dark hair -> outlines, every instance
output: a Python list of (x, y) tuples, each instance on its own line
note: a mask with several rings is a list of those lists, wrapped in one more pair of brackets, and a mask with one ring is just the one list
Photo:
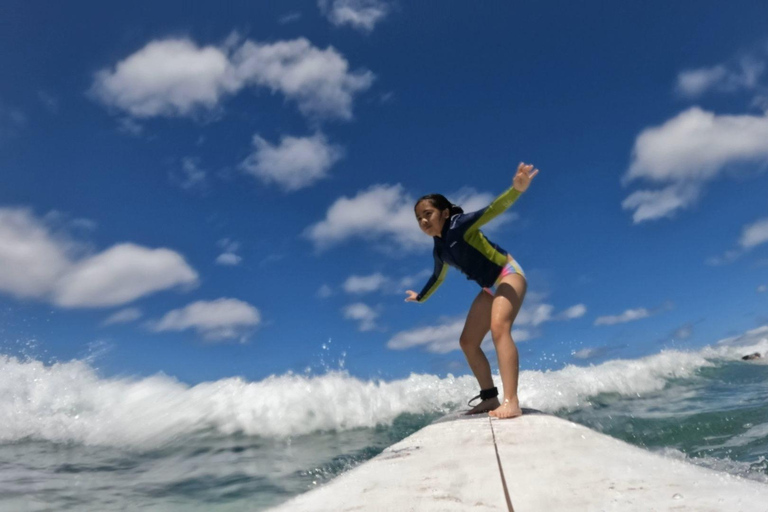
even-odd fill
[(463, 209), (460, 207), (451, 203), (446, 197), (440, 194), (428, 194), (418, 199), (414, 206), (414, 209), (421, 202), (427, 200), (436, 208), (441, 211), (448, 209), (450, 210), (449, 215), (450, 216), (457, 214), (463, 213)]

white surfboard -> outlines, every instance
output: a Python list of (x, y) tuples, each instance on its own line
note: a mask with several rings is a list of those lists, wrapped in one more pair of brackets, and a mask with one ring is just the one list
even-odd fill
[(513, 420), (496, 420), (484, 415), (471, 417), (452, 415), (426, 427), (385, 450), (379, 455), (321, 487), (294, 498), (272, 510), (297, 512), (388, 511), (501, 511), (530, 512), (579, 511), (627, 511), (764, 512), (768, 510), (768, 485), (740, 478), (655, 454), (557, 417), (533, 412)]

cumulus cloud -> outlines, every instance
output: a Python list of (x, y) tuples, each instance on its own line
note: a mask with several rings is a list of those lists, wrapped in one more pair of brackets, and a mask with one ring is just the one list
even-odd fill
[(300, 111), (308, 116), (333, 117), (348, 119), (352, 117), (352, 102), (354, 95), (369, 88), (373, 82), (374, 75), (368, 70), (350, 72), (348, 61), (332, 47), (322, 50), (314, 46), (306, 39), (301, 38), (291, 41), (282, 41), (271, 44), (258, 44), (247, 40), (233, 55), (233, 60), (236, 64), (238, 73), (245, 83), (258, 85), (270, 88), (274, 92), (280, 92), (289, 99), (297, 102)]
[(191, 190), (195, 189), (200, 190), (206, 188), (207, 180), (207, 172), (200, 167), (200, 158), (186, 157), (182, 159), (182, 164), (180, 172), (171, 173), (170, 177), (172, 182), (183, 189), (187, 190)]
[[(413, 209), (415, 200), (400, 184), (388, 185), (380, 184), (358, 192), (355, 197), (340, 197), (329, 207), (325, 219), (307, 228), (303, 234), (312, 241), (317, 249), (323, 250), (352, 238), (361, 238), (379, 243), (379, 247), (390, 249), (394, 248), (406, 251), (420, 250), (431, 247), (433, 243), (432, 239), (422, 233), (416, 222)], [(470, 188), (465, 188), (448, 196), (453, 202), (462, 206), (466, 212), (478, 210), (488, 205), (496, 197), (486, 193), (479, 193)], [(516, 213), (505, 213), (483, 228), (486, 233), (516, 217)]]
[(367, 305), (363, 303), (356, 303), (346, 306), (343, 310), (343, 314), (345, 319), (357, 321), (359, 330), (364, 332), (373, 330), (377, 328), (376, 320), (379, 316), (377, 312)]
[(85, 258), (73, 264), (64, 275), (60, 277), (53, 290), (53, 299), (56, 304), (65, 307), (105, 307), (125, 304), (147, 295), (183, 284), (192, 284), (197, 282), (197, 274), (186, 263), (183, 257), (177, 253), (168, 249), (151, 249), (128, 243), (116, 245), (93, 256)]
[[(420, 327), (396, 333), (387, 343), (387, 347), (394, 350), (402, 350), (420, 346), (433, 353), (445, 353), (460, 349), (459, 341), (465, 322), (465, 317), (447, 317), (442, 319), (435, 325)], [(539, 297), (530, 294), (531, 303), (524, 303), (513, 325), (512, 336), (516, 343), (534, 339), (540, 335), (538, 327), (546, 322), (570, 320), (581, 316), (586, 313), (586, 307), (582, 304), (573, 306), (559, 313), (554, 314), (554, 306), (539, 302)], [(487, 335), (482, 343), (489, 345), (490, 335)]]
[(719, 266), (733, 263), (756, 246), (768, 242), (768, 218), (763, 218), (743, 227), (738, 248), (725, 251), (724, 255), (711, 257), (706, 260), (707, 265)]
[(759, 84), (759, 80), (765, 69), (765, 63), (747, 56), (736, 63), (728, 64), (722, 64), (714, 66), (683, 71), (678, 75), (676, 89), (681, 95), (693, 98), (698, 97), (709, 91), (724, 92), (735, 92), (741, 90), (754, 90)]
[(242, 261), (241, 257), (233, 253), (222, 253), (216, 258), (215, 263), (219, 265), (228, 266), (237, 266)]
[(308, 137), (301, 137), (283, 136), (278, 146), (273, 144), (258, 135), (253, 136), (254, 151), (241, 165), (241, 169), (268, 184), (274, 183), (287, 191), (294, 191), (306, 187), (327, 176), (327, 172), (343, 155), (343, 150), (338, 146), (330, 144), (321, 133)]
[(239, 45), (234, 37), (222, 46), (199, 46), (189, 38), (172, 38), (151, 42), (113, 67), (96, 72), (90, 95), (105, 105), (127, 113), (134, 118), (148, 118), (160, 116), (193, 116), (201, 112), (216, 111), (225, 97), (235, 94), (247, 86), (265, 87), (296, 103), (303, 114), (315, 118), (333, 117), (347, 119), (352, 118), (352, 102), (356, 94), (369, 88), (375, 76), (368, 70), (350, 71), (348, 61), (332, 47), (322, 50), (314, 46), (304, 38), (273, 43), (259, 43), (248, 40)]
[(193, 114), (199, 109), (211, 109), (217, 106), (222, 96), (228, 93), (233, 93), (243, 86), (225, 50), (212, 46), (200, 47), (189, 39), (167, 39), (149, 42), (145, 47), (121, 61), (112, 69), (104, 69), (97, 72), (90, 92), (104, 104), (123, 110), (135, 117), (143, 118), (159, 116), (185, 116)]
[(633, 193), (622, 202), (623, 209), (633, 210), (633, 221), (637, 223), (671, 216), (679, 210), (691, 206), (699, 196), (704, 185), (719, 176), (731, 165), (753, 163), (763, 164), (768, 162), (768, 116), (736, 115), (716, 115), (693, 106), (658, 127), (647, 128), (636, 138), (631, 164), (623, 180), (625, 184), (639, 180), (667, 186), (659, 190), (641, 190)]
[(120, 310), (111, 315), (103, 321), (102, 325), (108, 325), (124, 323), (129, 323), (134, 321), (142, 317), (143, 315), (140, 309), (136, 308), (126, 308), (121, 310)]
[(558, 319), (563, 320), (569, 320), (579, 318), (585, 315), (587, 311), (587, 307), (583, 304), (577, 304), (565, 310), (559, 314)]
[(436, 325), (422, 327), (399, 332), (392, 337), (387, 343), (387, 348), (395, 350), (402, 350), (420, 346), (425, 348), (427, 352), (438, 353), (446, 353), (460, 349), (459, 342), (460, 336), (463, 330), (465, 318), (449, 318)]
[(367, 276), (362, 276), (352, 275), (344, 282), (342, 286), (345, 292), (352, 294), (361, 294), (373, 292), (381, 289), (388, 281), (384, 275), (380, 273), (375, 273)]
[(639, 308), (635, 309), (629, 309), (618, 315), (604, 316), (599, 317), (595, 320), (594, 325), (613, 325), (621, 323), (625, 323), (649, 317), (651, 314), (649, 310), (645, 308)]
[(363, 32), (371, 32), (377, 23), (383, 20), (389, 13), (391, 9), (389, 3), (383, 0), (319, 0), (318, 4), (321, 10), (331, 23), (337, 26), (348, 25)]
[(151, 249), (128, 243), (116, 245), (97, 254), (84, 255), (82, 246), (62, 235), (52, 233), (48, 226), (26, 209), (0, 208), (0, 291), (22, 299), (44, 300), (63, 307), (105, 307), (121, 305), (156, 292), (180, 286), (190, 286), (197, 283), (198, 275), (177, 252), (166, 249)]
[(739, 243), (742, 248), (749, 249), (758, 245), (768, 242), (768, 218), (764, 218), (744, 227), (742, 233)]
[(205, 339), (211, 341), (218, 341), (238, 338), (244, 342), (247, 338), (247, 334), (261, 323), (261, 315), (258, 309), (244, 301), (231, 298), (221, 298), (213, 301), (197, 301), (182, 308), (169, 311), (158, 321), (150, 323), (150, 327), (154, 332), (194, 330)]
[(227, 238), (219, 240), (217, 244), (224, 252), (218, 256), (215, 262), (219, 265), (232, 266), (236, 266), (242, 261), (242, 257), (241, 257), (235, 253), (239, 248), (239, 242), (233, 241)]

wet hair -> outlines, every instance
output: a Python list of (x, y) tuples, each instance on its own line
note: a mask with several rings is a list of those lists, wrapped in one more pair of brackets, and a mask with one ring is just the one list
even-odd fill
[(440, 194), (428, 194), (418, 199), (414, 206), (414, 210), (419, 203), (423, 201), (429, 201), (432, 205), (434, 207), (441, 211), (448, 209), (450, 210), (449, 217), (454, 215), (463, 213), (463, 209), (460, 207), (452, 203), (444, 196)]

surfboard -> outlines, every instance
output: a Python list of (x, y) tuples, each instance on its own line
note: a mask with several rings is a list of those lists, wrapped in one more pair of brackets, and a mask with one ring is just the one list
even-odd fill
[(450, 415), (426, 427), (387, 449), (374, 458), (318, 488), (294, 498), (271, 510), (300, 512), (385, 511), (514, 511), (518, 512), (589, 511), (670, 511), (721, 512), (726, 511), (763, 512), (768, 510), (768, 485), (712, 470), (645, 450), (560, 418), (525, 409), (523, 417), (512, 420), (495, 420), (486, 415), (476, 416)]

